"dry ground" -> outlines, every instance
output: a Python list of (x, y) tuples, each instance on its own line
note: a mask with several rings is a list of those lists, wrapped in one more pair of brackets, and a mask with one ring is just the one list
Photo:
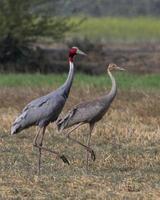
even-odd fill
[[(64, 164), (59, 160), (54, 158), (51, 154), (45, 153), (43, 155), (42, 174), (39, 178), (36, 174), (37, 150), (32, 147), (32, 141), (35, 135), (35, 128), (31, 128), (15, 136), (10, 136), (10, 126), (12, 122), (26, 103), (32, 99), (48, 92), (52, 88), (37, 88), (33, 89), (29, 88), (0, 88), (0, 158), (0, 199), (28, 199), (61, 199), (74, 200), (91, 199), (106, 200), (111, 199), (118, 200), (123, 199), (127, 200), (136, 199), (155, 200), (160, 199), (160, 108), (159, 104), (160, 100), (160, 93), (136, 91), (119, 91), (117, 97), (108, 113), (101, 122), (96, 125), (92, 138), (92, 148), (95, 150), (97, 158), (95, 162), (90, 161), (90, 171), (88, 174), (85, 169), (85, 151), (76, 144), (66, 140), (63, 136), (59, 134), (54, 126), (50, 125), (47, 131), (45, 139), (45, 146), (56, 149), (65, 154), (70, 161), (70, 166)], [(91, 99), (104, 92), (94, 88), (87, 87), (85, 91), (80, 88), (73, 88), (70, 98), (65, 108), (65, 110), (84, 99)], [(85, 142), (88, 129), (84, 126), (75, 132), (75, 136), (80, 140)]]

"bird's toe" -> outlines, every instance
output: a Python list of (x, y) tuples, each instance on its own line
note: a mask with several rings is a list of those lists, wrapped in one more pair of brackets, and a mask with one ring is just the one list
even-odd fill
[(63, 162), (68, 164), (69, 166), (70, 164), (67, 158), (63, 155), (59, 157), (63, 160)]

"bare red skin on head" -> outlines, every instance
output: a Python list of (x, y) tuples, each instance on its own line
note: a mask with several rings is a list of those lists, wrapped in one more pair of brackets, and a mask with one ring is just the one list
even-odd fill
[(73, 59), (74, 57), (77, 53), (77, 49), (75, 48), (71, 48), (69, 52), (69, 61), (72, 62), (73, 62)]

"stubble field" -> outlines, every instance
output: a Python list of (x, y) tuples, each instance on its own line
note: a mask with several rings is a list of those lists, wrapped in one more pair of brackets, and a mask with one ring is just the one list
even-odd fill
[[(148, 200), (160, 198), (160, 108), (159, 104), (160, 100), (160, 96), (159, 87), (153, 90), (129, 88), (120, 87), (116, 98), (106, 116), (96, 126), (92, 135), (91, 144), (96, 153), (96, 162), (90, 161), (90, 170), (86, 173), (85, 162), (85, 151), (79, 146), (67, 140), (62, 134), (58, 133), (55, 125), (50, 123), (45, 136), (45, 146), (63, 153), (70, 161), (70, 166), (66, 165), (49, 153), (43, 152), (43, 159), (41, 175), (39, 178), (36, 173), (37, 155), (37, 150), (32, 147), (32, 142), (36, 132), (34, 127), (26, 130), (19, 134), (14, 136), (10, 136), (10, 128), (11, 124), (25, 104), (35, 98), (45, 94), (58, 86), (56, 85), (49, 85), (43, 86), (39, 86), (29, 87), (23, 86), (19, 87), (15, 86), (0, 87), (0, 164), (0, 199), (65, 199), (69, 200), (94, 199), (112, 199), (116, 200), (125, 199), (143, 199)], [(70, 96), (65, 107), (64, 112), (76, 104), (82, 101), (92, 99), (103, 94), (105, 90), (110, 89), (106, 82), (106, 86), (100, 87), (95, 84), (79, 85), (75, 84), (71, 91)], [(74, 132), (73, 136), (85, 143), (88, 131), (87, 126), (84, 126)]]

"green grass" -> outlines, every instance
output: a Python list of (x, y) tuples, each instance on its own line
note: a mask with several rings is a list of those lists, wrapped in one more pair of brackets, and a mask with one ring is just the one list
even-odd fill
[[(0, 77), (0, 87), (16, 87), (27, 86), (31, 87), (44, 86), (50, 86), (52, 85), (56, 87), (62, 84), (65, 80), (67, 76), (66, 74), (58, 75), (60, 74), (52, 74), (48, 75), (36, 74), (1, 74)], [(133, 74), (124, 72), (122, 73), (114, 73), (117, 83), (119, 88), (124, 89), (134, 89), (136, 90), (140, 88), (141, 89), (159, 89), (160, 87), (160, 74), (142, 75)], [(74, 86), (83, 87), (87, 86), (96, 87), (107, 87), (111, 85), (110, 79), (109, 78), (106, 74), (98, 76), (93, 76), (82, 74), (78, 73), (80, 74), (76, 74), (74, 81)]]
[(79, 37), (83, 38), (86, 37), (92, 40), (97, 41), (125, 41), (129, 42), (142, 41), (159, 41), (160, 39), (160, 20), (159, 18), (149, 17), (137, 17), (133, 18), (115, 17), (105, 17), (101, 18), (89, 18), (80, 25), (79, 31), (72, 34), (72, 37)]

